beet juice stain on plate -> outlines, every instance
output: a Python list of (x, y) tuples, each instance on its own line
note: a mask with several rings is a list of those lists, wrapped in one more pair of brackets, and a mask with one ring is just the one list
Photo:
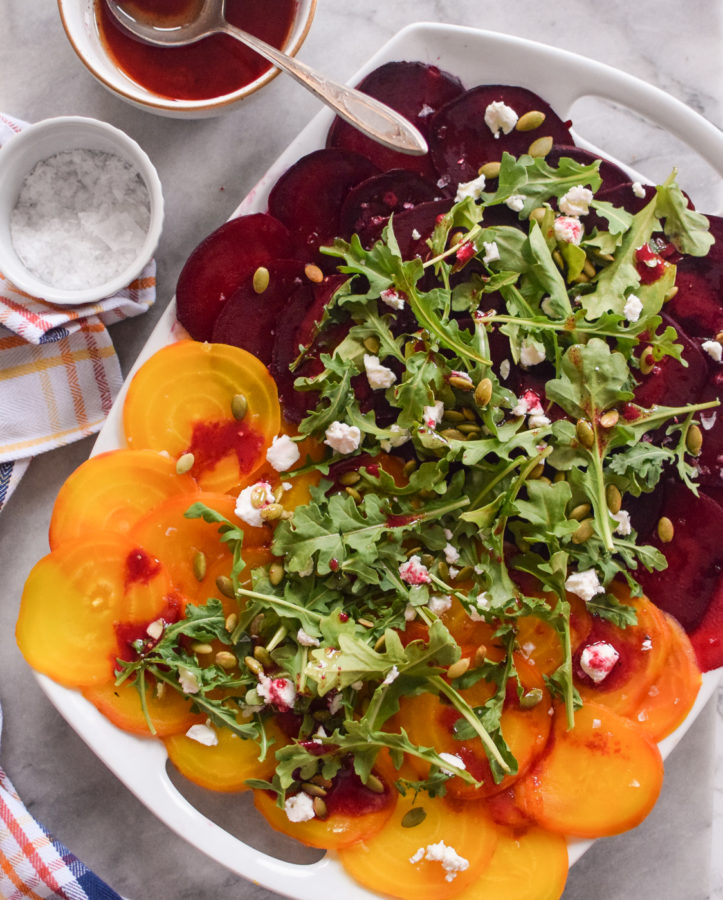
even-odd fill
[[(252, 82), (271, 67), (270, 63), (229, 35), (217, 34), (185, 47), (158, 47), (145, 44), (133, 38), (117, 25), (102, 0), (97, 0), (96, 15), (101, 37), (119, 67), (136, 82), (162, 96), (179, 100), (205, 100), (231, 93)], [(226, 17), (228, 21), (278, 48), (283, 47), (292, 26), (295, 10), (295, 0), (226, 0)], [(135, 5), (139, 11), (160, 21), (181, 21), (189, 5), (188, 0), (136, 0)]]

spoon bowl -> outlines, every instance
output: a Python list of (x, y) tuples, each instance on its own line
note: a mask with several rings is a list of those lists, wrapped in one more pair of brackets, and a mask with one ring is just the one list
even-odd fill
[(119, 25), (137, 40), (156, 46), (186, 46), (217, 33), (225, 33), (240, 41), (293, 78), (330, 107), (341, 117), (379, 143), (396, 150), (413, 155), (424, 155), (428, 149), (426, 141), (420, 132), (403, 116), (386, 105), (350, 87), (334, 82), (282, 51), (228, 22), (225, 16), (225, 0), (190, 0), (183, 12), (169, 17), (145, 13), (134, 0), (104, 0), (107, 8)]

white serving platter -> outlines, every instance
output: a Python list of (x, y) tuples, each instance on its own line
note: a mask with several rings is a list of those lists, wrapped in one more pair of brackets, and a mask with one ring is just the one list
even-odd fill
[[(616, 69), (569, 52), (511, 36), (457, 26), (421, 22), (403, 29), (378, 51), (350, 81), (352, 85), (382, 63), (395, 60), (418, 60), (439, 66), (460, 77), (466, 87), (487, 83), (524, 85), (540, 94), (564, 120), (575, 102), (584, 97), (603, 98), (630, 109), (678, 137), (723, 177), (723, 134), (704, 118), (666, 93)], [(204, 853), (242, 877), (295, 900), (317, 900), (321, 896), (338, 896), (348, 900), (371, 900), (377, 896), (348, 878), (332, 851), (310, 863), (293, 862), (252, 847), (200, 811), (180, 792), (167, 772), (167, 754), (161, 741), (136, 737), (118, 729), (77, 691), (64, 688), (44, 676), (35, 676), (53, 705), (101, 760), (166, 825)], [(265, 210), (269, 190), (283, 172), (302, 155), (323, 146), (333, 115), (327, 109), (318, 114), (268, 170), (235, 211), (233, 216)], [(187, 336), (175, 317), (175, 302), (171, 302), (148, 340), (113, 407), (93, 449), (94, 454), (124, 445), (121, 411), (128, 379), (151, 354), (170, 342)], [(721, 677), (721, 669), (704, 674), (702, 689), (689, 716), (679, 729), (659, 745), (663, 756), (667, 757), (713, 694)], [(646, 181), (643, 176), (574, 132), (576, 142), (617, 162), (636, 179)], [(570, 841), (570, 864), (580, 858), (592, 841)], [(264, 827), (259, 817), (248, 820), (249, 833)], [(249, 806), (248, 817), (257, 816)]]

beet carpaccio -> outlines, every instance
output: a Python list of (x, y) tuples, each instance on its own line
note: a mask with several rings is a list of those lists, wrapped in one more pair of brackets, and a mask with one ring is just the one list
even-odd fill
[[(163, 741), (180, 772), (213, 791), (254, 790), (256, 808), (271, 826), (309, 845), (334, 850), (349, 876), (381, 896), (418, 900), (430, 897), (530, 896), (530, 872), (540, 900), (562, 895), (567, 871), (567, 838), (613, 835), (638, 825), (656, 802), (663, 778), (658, 742), (677, 728), (693, 706), (703, 672), (723, 665), (721, 421), (718, 412), (722, 376), (721, 221), (696, 211), (672, 174), (661, 186), (633, 182), (619, 166), (576, 146), (571, 124), (528, 88), (506, 85), (463, 86), (456, 76), (420, 62), (396, 62), (373, 71), (359, 86), (403, 113), (423, 131), (431, 148), (425, 158), (398, 155), (334, 121), (325, 146), (299, 159), (270, 189), (267, 211), (232, 219), (198, 245), (178, 278), (177, 317), (190, 336), (152, 355), (132, 379), (123, 410), (126, 447), (91, 459), (72, 475), (58, 496), (51, 526), (51, 553), (30, 573), (18, 624), (18, 643), (35, 668), (76, 687), (119, 726)], [(83, 622), (81, 633), (66, 625), (69, 609)], [(86, 499), (103, 486), (102, 510)], [(88, 603), (103, 579), (105, 602)]]

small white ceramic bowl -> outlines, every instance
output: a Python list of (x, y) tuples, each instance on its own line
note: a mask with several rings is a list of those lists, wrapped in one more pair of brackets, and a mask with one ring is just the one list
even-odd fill
[[(71, 305), (93, 302), (115, 293), (136, 278), (155, 252), (162, 229), (164, 206), (161, 182), (149, 157), (135, 141), (118, 128), (98, 120), (73, 116), (48, 118), (25, 128), (7, 141), (0, 151), (0, 271), (16, 286), (30, 295), (58, 304)], [(58, 153), (76, 149), (94, 150), (116, 155), (137, 170), (146, 186), (150, 205), (150, 219), (146, 236), (135, 259), (121, 271), (101, 283), (83, 289), (71, 290), (53, 287), (30, 272), (18, 255), (12, 241), (10, 220), (24, 182), (36, 164)]]
[[(216, 116), (227, 112), (268, 83), (279, 73), (277, 69), (272, 68), (253, 81), (236, 91), (206, 100), (176, 100), (161, 96), (142, 86), (119, 69), (100, 36), (96, 16), (96, 6), (103, 0), (58, 0), (58, 7), (65, 32), (77, 55), (96, 79), (112, 92), (133, 105), (161, 115), (180, 118), (202, 118)], [(298, 0), (294, 19), (286, 42), (282, 48), (289, 55), (295, 55), (303, 44), (313, 19), (317, 0)]]

